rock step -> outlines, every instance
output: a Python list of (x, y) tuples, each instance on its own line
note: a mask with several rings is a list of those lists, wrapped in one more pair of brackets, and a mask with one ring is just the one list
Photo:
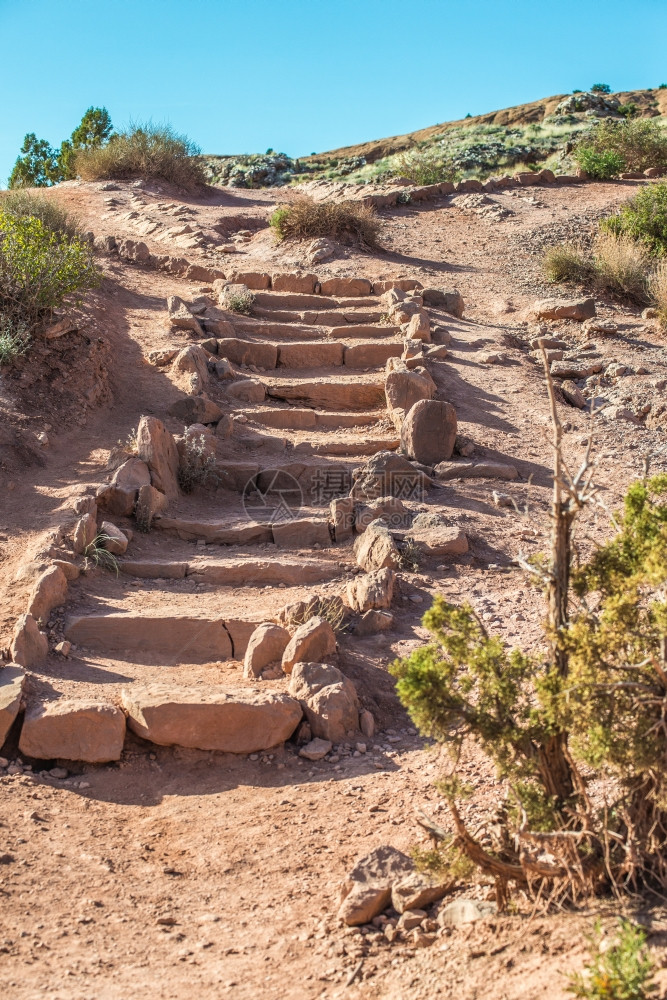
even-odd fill
[[(271, 488), (272, 481), (283, 472), (295, 480), (305, 499), (319, 506), (320, 488), (323, 482), (332, 483), (337, 481), (344, 485), (333, 495), (342, 495), (350, 489), (352, 484), (351, 475), (356, 463), (343, 459), (337, 460), (329, 459), (325, 456), (301, 456), (291, 461), (286, 460), (284, 455), (267, 456), (260, 461), (226, 459), (216, 462), (215, 473), (221, 486), (233, 492), (247, 493), (256, 487), (263, 491)], [(261, 510), (253, 511), (254, 516), (262, 518), (265, 512)], [(327, 501), (321, 501), (321, 505), (329, 505)]]
[(322, 409), (339, 410), (367, 410), (383, 406), (385, 401), (384, 376), (366, 377), (341, 376), (334, 381), (327, 377), (313, 378), (307, 377), (302, 380), (291, 378), (267, 378), (267, 392), (270, 397)]
[(403, 341), (364, 341), (350, 345), (329, 339), (316, 341), (295, 341), (288, 344), (266, 341), (258, 342), (228, 338), (219, 340), (217, 354), (238, 365), (253, 365), (267, 371), (278, 367), (294, 369), (304, 368), (309, 369), (324, 366), (345, 366), (355, 368), (384, 367), (389, 357), (400, 357), (404, 349)]
[(293, 451), (298, 454), (313, 454), (328, 455), (336, 457), (349, 457), (373, 455), (380, 451), (394, 451), (400, 446), (400, 439), (396, 437), (386, 437), (384, 438), (368, 438), (360, 440), (322, 442), (314, 441), (302, 442), (294, 446)]
[(305, 324), (294, 322), (278, 323), (252, 317), (235, 317), (233, 323), (234, 330), (239, 336), (278, 341), (290, 340), (311, 341), (333, 338), (347, 340), (358, 339), (397, 338), (400, 334), (400, 327), (393, 325), (353, 322), (332, 326)]
[[(183, 540), (203, 540), (210, 544), (231, 545), (274, 544), (281, 548), (292, 548), (303, 549), (316, 545), (322, 549), (333, 545), (328, 516), (312, 516), (283, 521), (261, 523), (253, 522), (230, 526), (228, 522), (203, 521), (187, 519), (163, 517), (154, 521), (154, 528), (175, 535)], [(326, 564), (317, 563), (323, 573)], [(187, 564), (186, 576), (192, 574), (188, 572), (191, 564)], [(305, 571), (308, 576), (311, 572), (311, 566)], [(287, 573), (284, 562), (282, 574)], [(284, 576), (277, 580), (284, 583)]]
[(285, 293), (270, 291), (255, 291), (254, 296), (254, 306), (268, 309), (287, 310), (309, 310), (326, 311), (338, 309), (350, 310), (359, 308), (364, 309), (379, 307), (379, 298), (370, 295), (366, 296), (357, 296), (337, 297), (314, 294), (289, 292)]
[(354, 311), (350, 310), (332, 311), (305, 311), (268, 309), (264, 307), (253, 307), (254, 315), (259, 318), (271, 319), (279, 323), (288, 323), (292, 322), (327, 327), (335, 327), (340, 326), (342, 322), (352, 324), (369, 324), (378, 323), (383, 315), (381, 310)]
[(331, 337), (346, 339), (393, 338), (400, 335), (400, 327), (378, 323), (366, 323), (362, 324), (348, 324), (330, 328), (329, 333)]
[[(340, 575), (343, 571), (339, 564), (323, 560), (291, 559), (278, 557), (271, 559), (252, 559), (240, 557), (225, 559), (207, 559), (203, 556), (187, 561), (152, 560), (123, 560), (118, 563), (121, 572), (134, 577), (148, 579), (180, 579), (191, 578), (197, 582), (235, 587), (270, 586), (305, 586), (330, 580)], [(325, 530), (318, 530), (319, 537), (328, 539), (331, 545), (327, 521), (323, 519), (307, 519), (318, 520)], [(279, 530), (296, 522), (292, 521), (274, 525), (277, 537), (283, 539), (289, 533)], [(307, 535), (301, 543), (304, 548), (308, 545)]]
[(312, 409), (301, 409), (295, 408), (283, 409), (276, 406), (252, 410), (247, 413), (248, 417), (254, 421), (270, 428), (286, 430), (327, 429), (335, 430), (341, 428), (365, 426), (375, 424), (383, 416), (385, 412), (359, 412), (355, 413), (330, 411), (322, 412)]

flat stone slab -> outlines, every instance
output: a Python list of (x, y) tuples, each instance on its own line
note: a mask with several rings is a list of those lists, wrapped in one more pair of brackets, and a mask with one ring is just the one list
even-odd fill
[(10, 729), (19, 712), (25, 676), (25, 672), (21, 666), (14, 664), (9, 664), (0, 668), (0, 747), (4, 744)]
[(106, 615), (89, 615), (70, 619), (66, 626), (66, 638), (78, 645), (129, 655), (133, 653), (150, 654), (163, 658), (165, 667), (183, 663), (203, 663), (225, 661), (233, 658), (233, 647), (231, 638), (223, 620), (191, 616), (111, 613)]
[(103, 763), (119, 759), (123, 747), (126, 725), (123, 712), (114, 705), (87, 700), (75, 700), (63, 699), (51, 702), (38, 702), (30, 706), (26, 712), (19, 742), (19, 750), (27, 756), (42, 759), (58, 759), (79, 760), (91, 763)]
[(273, 585), (299, 586), (325, 581), (341, 574), (341, 568), (335, 564), (325, 561), (278, 558), (271, 560), (235, 560), (221, 561), (209, 560), (189, 563), (188, 576), (192, 576), (196, 581), (230, 586)]
[(507, 463), (489, 462), (466, 463), (452, 462), (441, 462), (435, 468), (435, 474), (438, 480), (447, 480), (459, 478), (491, 478), (509, 480), (515, 480), (518, 476), (518, 471), (515, 466)]
[(172, 688), (166, 685), (153, 685), (142, 688), (123, 689), (121, 703), (127, 715), (129, 728), (140, 737), (160, 745), (223, 751), (233, 753), (250, 753), (268, 749), (283, 742), (293, 734), (302, 717), (302, 708), (297, 700), (279, 692), (260, 692), (219, 689)]
[(225, 545), (240, 545), (270, 543), (272, 539), (271, 525), (248, 521), (230, 527), (225, 522), (202, 521), (165, 517), (159, 517), (154, 523), (155, 529), (171, 533), (184, 540), (197, 540), (202, 539), (209, 543)]
[(324, 377), (315, 379), (289, 380), (268, 379), (267, 388), (269, 396), (291, 402), (310, 405), (321, 409), (366, 410), (382, 406), (384, 402), (384, 381), (364, 379), (357, 380), (338, 378), (334, 381), (329, 378)]

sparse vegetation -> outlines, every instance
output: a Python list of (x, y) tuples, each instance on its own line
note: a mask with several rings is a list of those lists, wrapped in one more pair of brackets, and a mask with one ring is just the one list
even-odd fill
[(627, 920), (621, 918), (616, 941), (609, 943), (603, 934), (600, 922), (596, 923), (593, 934), (590, 939), (591, 959), (586, 965), (583, 973), (576, 973), (569, 977), (568, 991), (580, 1000), (647, 1000), (658, 990), (653, 976), (654, 966), (646, 948), (646, 934), (642, 929)]
[(304, 624), (313, 617), (320, 617), (327, 621), (336, 633), (345, 632), (345, 624), (346, 610), (341, 598), (337, 596), (319, 597), (308, 602), (304, 608), (290, 617), (288, 624), (295, 627)]
[(592, 93), (605, 94), (611, 94), (611, 87), (607, 84), (600, 83), (596, 83), (590, 87)]
[(593, 269), (592, 263), (586, 257), (585, 252), (573, 244), (564, 244), (550, 247), (546, 250), (543, 260), (543, 268), (547, 281), (554, 283), (584, 283), (590, 279)]
[(13, 321), (8, 317), (0, 316), (0, 364), (11, 364), (19, 357), (28, 351), (30, 344), (30, 336), (26, 324), (18, 320)]
[(601, 228), (614, 234), (627, 236), (645, 245), (651, 253), (659, 255), (667, 254), (667, 182), (660, 182), (641, 189), (630, 199), (620, 207), (618, 213), (602, 221)]
[(224, 308), (229, 311), (242, 315), (251, 315), (255, 299), (254, 294), (248, 289), (242, 289), (237, 286), (230, 286), (224, 291), (223, 302)]
[(278, 207), (270, 218), (270, 224), (279, 240), (327, 238), (343, 242), (357, 242), (362, 246), (369, 248), (377, 248), (380, 226), (379, 220), (374, 209), (368, 206), (350, 201), (336, 202), (316, 202), (308, 198), (298, 198), (289, 205)]
[(642, 172), (650, 167), (667, 168), (667, 132), (656, 119), (627, 118), (622, 121), (610, 117), (600, 121), (575, 144), (573, 155), (576, 162), (591, 176), (601, 179), (608, 179), (623, 171)]
[(400, 565), (401, 569), (409, 570), (414, 572), (418, 571), (420, 565), (422, 561), (423, 555), (420, 546), (411, 539), (407, 539), (401, 546), (399, 555)]
[(16, 218), (34, 217), (40, 220), (46, 229), (54, 233), (72, 238), (80, 235), (80, 227), (77, 219), (53, 197), (47, 197), (27, 190), (17, 189), (0, 193), (0, 211)]
[(8, 188), (33, 187), (44, 187), (75, 177), (75, 157), (79, 152), (99, 147), (108, 141), (112, 131), (112, 124), (108, 111), (104, 108), (90, 107), (84, 114), (81, 121), (69, 139), (62, 142), (59, 149), (53, 149), (46, 140), (40, 139), (32, 132), (26, 135), (8, 182)]
[(112, 540), (109, 536), (103, 533), (98, 533), (90, 544), (84, 549), (84, 557), (87, 563), (114, 572), (118, 577), (119, 571), (119, 563), (117, 557), (106, 548), (106, 544)]
[(191, 493), (198, 487), (204, 486), (215, 480), (215, 466), (216, 460), (215, 453), (208, 448), (204, 433), (197, 435), (188, 435), (186, 428), (178, 473), (178, 482), (185, 493)]
[(419, 149), (414, 149), (398, 155), (396, 162), (396, 167), (400, 175), (418, 185), (427, 185), (453, 180), (456, 176), (456, 170), (451, 160), (444, 152), (441, 146), (432, 146)]
[(600, 289), (640, 305), (647, 301), (647, 287), (650, 265), (648, 253), (642, 244), (623, 234), (619, 235), (608, 232), (601, 232), (596, 240), (593, 261), (595, 282)]
[(161, 179), (186, 189), (192, 189), (205, 183), (206, 177), (204, 167), (198, 158), (201, 150), (187, 137), (179, 135), (168, 125), (155, 125), (151, 123), (134, 124), (110, 137), (108, 143), (81, 149), (74, 156), (74, 170), (85, 180), (122, 179), (137, 177), (144, 179)]
[(667, 328), (667, 260), (661, 260), (657, 266), (649, 281), (649, 289), (652, 301), (653, 301), (658, 312), (658, 317), (662, 326)]
[(590, 146), (582, 145), (574, 152), (574, 157), (580, 168), (591, 178), (601, 180), (609, 180), (617, 177), (625, 168), (625, 162), (623, 158), (618, 152), (610, 150), (599, 151)]

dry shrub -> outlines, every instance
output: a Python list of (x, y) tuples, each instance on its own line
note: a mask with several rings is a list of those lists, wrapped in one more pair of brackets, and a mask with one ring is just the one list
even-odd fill
[(271, 216), (270, 223), (279, 240), (293, 239), (297, 240), (306, 239), (327, 238), (346, 243), (355, 242), (368, 248), (377, 248), (380, 226), (380, 222), (373, 207), (352, 201), (332, 202), (316, 202), (309, 198), (299, 198), (289, 205), (279, 206)]
[(399, 175), (408, 179), (418, 185), (426, 185), (455, 180), (456, 171), (451, 161), (439, 147), (429, 147), (431, 148), (409, 150), (397, 157), (396, 164)]
[(592, 266), (580, 249), (570, 244), (549, 247), (545, 253), (543, 260), (543, 270), (548, 281), (553, 283), (574, 282), (582, 283), (590, 278), (592, 271)]
[(662, 326), (667, 328), (667, 260), (661, 260), (658, 264), (649, 282), (649, 290), (658, 312), (658, 317)]
[(607, 232), (600, 234), (596, 240), (594, 254), (594, 263), (596, 284), (602, 289), (637, 303), (647, 302), (647, 282), (649, 270), (649, 256), (644, 246), (627, 236)]
[(34, 217), (40, 220), (45, 229), (64, 236), (69, 239), (82, 235), (78, 220), (54, 198), (35, 193), (24, 189), (19, 188), (0, 193), (0, 211), (16, 218)]
[(198, 158), (201, 150), (187, 137), (176, 134), (169, 125), (133, 124), (125, 130), (114, 135), (106, 145), (80, 150), (75, 156), (75, 172), (85, 180), (124, 179), (135, 177), (146, 179), (155, 178), (170, 182), (187, 190), (205, 184), (205, 171), (202, 163)]

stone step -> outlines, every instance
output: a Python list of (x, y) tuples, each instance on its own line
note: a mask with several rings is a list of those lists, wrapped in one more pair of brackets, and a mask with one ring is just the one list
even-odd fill
[(340, 565), (326, 560), (304, 559), (275, 556), (265, 559), (242, 557), (209, 559), (205, 557), (196, 557), (191, 560), (121, 560), (118, 565), (121, 572), (134, 577), (146, 579), (176, 579), (193, 578), (195, 582), (215, 584), (233, 587), (272, 586), (308, 586), (333, 579), (343, 572)]
[(249, 418), (267, 427), (284, 430), (336, 429), (345, 427), (366, 426), (374, 424), (383, 416), (383, 412), (322, 412), (312, 409), (306, 409), (295, 408), (283, 409), (276, 406), (257, 409), (248, 412)]
[(379, 306), (378, 298), (370, 295), (366, 296), (348, 296), (336, 297), (318, 294), (288, 292), (284, 293), (271, 291), (255, 291), (254, 296), (254, 306), (268, 309), (287, 310), (316, 310), (320, 311), (340, 309), (347, 310), (360, 308), (365, 309)]
[(345, 366), (355, 368), (384, 367), (389, 357), (401, 357), (404, 348), (403, 341), (363, 341), (350, 345), (337, 341), (326, 339), (311, 341), (295, 341), (287, 344), (263, 341), (249, 341), (231, 338), (218, 340), (218, 356), (226, 358), (234, 364), (253, 366), (266, 370), (282, 367), (293, 369), (310, 369), (326, 366)]
[[(228, 522), (203, 521), (184, 518), (159, 518), (154, 523), (154, 528), (176, 536), (183, 540), (203, 540), (210, 544), (233, 545), (274, 544), (281, 548), (309, 548), (316, 545), (320, 548), (327, 548), (333, 544), (329, 527), (329, 516), (313, 516), (284, 521), (268, 522), (262, 525), (252, 521), (253, 533), (248, 531), (243, 523), (231, 527)], [(191, 569), (194, 564), (187, 563), (185, 575), (193, 575)], [(306, 572), (311, 573), (310, 566)], [(279, 579), (279, 583), (285, 580)]]
[(293, 451), (299, 454), (316, 454), (345, 457), (373, 455), (380, 451), (394, 451), (399, 447), (400, 439), (395, 437), (389, 438), (369, 438), (358, 440), (322, 442), (315, 441), (303, 442), (295, 445)]
[(376, 310), (356, 311), (351, 310), (329, 311), (305, 311), (268, 309), (264, 307), (253, 307), (253, 313), (257, 318), (271, 319), (275, 322), (282, 323), (289, 323), (293, 322), (309, 325), (317, 325), (327, 327), (337, 327), (346, 322), (351, 325), (379, 323), (383, 315), (380, 309)]
[(339, 326), (335, 326), (329, 329), (329, 334), (332, 338), (347, 339), (392, 338), (398, 337), (400, 333), (400, 327), (373, 322), (374, 323), (352, 323)]
[(233, 325), (235, 333), (239, 335), (280, 341), (289, 340), (318, 340), (330, 337), (331, 328), (295, 323), (280, 323), (256, 318), (239, 316), (234, 318)]
[(384, 377), (368, 377), (341, 376), (334, 381), (326, 377), (315, 378), (309, 377), (300, 380), (292, 378), (267, 378), (267, 392), (270, 397), (322, 409), (341, 410), (366, 410), (382, 407), (385, 403)]

